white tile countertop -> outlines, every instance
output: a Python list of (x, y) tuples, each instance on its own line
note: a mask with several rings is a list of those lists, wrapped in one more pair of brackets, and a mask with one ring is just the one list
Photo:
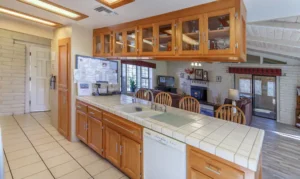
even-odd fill
[[(132, 105), (132, 97), (124, 95), (116, 95), (114, 96), (107, 96), (95, 97), (91, 96), (83, 97), (77, 97), (77, 99), (94, 106), (117, 115), (128, 120), (136, 123), (170, 137), (200, 149), (249, 169), (253, 171), (257, 170), (264, 137), (264, 130), (259, 129), (211, 117), (200, 114), (194, 113), (171, 107), (167, 107), (167, 113), (169, 113), (191, 119), (194, 121), (178, 128), (168, 124), (149, 118), (151, 116), (159, 114), (155, 111), (147, 111), (135, 113), (126, 113), (119, 110), (122, 107)], [(150, 102), (138, 99), (135, 105), (147, 107), (149, 108)]]

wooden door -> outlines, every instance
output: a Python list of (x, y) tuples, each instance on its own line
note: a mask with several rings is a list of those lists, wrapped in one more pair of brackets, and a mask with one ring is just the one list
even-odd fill
[(103, 50), (103, 56), (112, 56), (112, 36), (110, 32), (102, 34)]
[(71, 40), (70, 38), (66, 38), (58, 41), (58, 75), (57, 79), (58, 95), (58, 128), (59, 132), (63, 135), (64, 135), (69, 141), (71, 137), (70, 134), (70, 96), (71, 92), (70, 81), (70, 68), (71, 60), (70, 56), (71, 52)]
[(124, 39), (125, 41), (124, 55), (131, 56), (129, 55), (136, 56), (138, 55), (138, 36), (137, 31), (138, 31), (136, 27), (132, 28), (131, 28), (124, 30)]
[(102, 45), (104, 44), (103, 41), (103, 37), (101, 33), (96, 33), (95, 35), (94, 33), (93, 42), (93, 47), (94, 51), (93, 52), (94, 56), (98, 56), (98, 57), (103, 55), (104, 46)]
[(176, 38), (175, 32), (176, 34), (175, 20), (171, 20), (171, 21), (160, 22), (160, 23), (155, 24), (155, 40), (156, 44), (155, 45), (155, 49), (156, 55), (175, 55), (176, 48), (175, 41), (175, 36)]
[(150, 56), (155, 55), (155, 47), (156, 43), (155, 34), (155, 29), (153, 24), (148, 24), (150, 25), (143, 25), (139, 27), (139, 54), (145, 56)]
[(122, 136), (121, 143), (121, 168), (130, 178), (135, 179), (139, 179), (141, 175), (141, 144), (138, 143), (124, 136)]
[(102, 131), (103, 125), (101, 121), (92, 117), (89, 116), (88, 119), (88, 145), (93, 149), (99, 154), (103, 156), (103, 142), (102, 138), (103, 134)]
[(205, 29), (204, 27), (205, 34), (205, 38), (204, 53), (210, 55), (236, 54), (235, 53), (236, 44), (235, 35), (235, 8), (232, 8), (223, 10), (219, 11), (215, 11), (210, 13), (205, 14), (204, 17)]
[(122, 31), (116, 31), (118, 32), (114, 32), (113, 45), (113, 55), (115, 56), (119, 56), (123, 54), (124, 52), (124, 35), (123, 37), (124, 32)]
[(76, 113), (76, 134), (79, 139), (85, 143), (87, 143), (88, 133), (88, 126), (87, 121), (88, 123), (88, 118), (87, 114), (81, 111), (77, 110)]
[(178, 52), (179, 55), (199, 55), (203, 53), (204, 39), (204, 34), (203, 29), (204, 31), (203, 22), (203, 16), (201, 15), (195, 15), (197, 16), (192, 16), (179, 19), (178, 28), (178, 34), (177, 38)]
[(212, 179), (212, 178), (196, 170), (192, 169), (190, 169), (190, 178), (188, 179)]
[(121, 137), (119, 133), (113, 130), (106, 126), (105, 129), (105, 151), (106, 159), (107, 159), (116, 166), (119, 167), (120, 167), (120, 158), (121, 160), (120, 153), (120, 143)]
[(66, 89), (59, 88), (58, 91), (58, 130), (64, 137), (68, 136), (69, 126), (70, 128), (69, 120), (68, 120), (70, 116), (69, 115), (69, 105), (66, 105), (69, 103), (69, 99), (68, 90)]

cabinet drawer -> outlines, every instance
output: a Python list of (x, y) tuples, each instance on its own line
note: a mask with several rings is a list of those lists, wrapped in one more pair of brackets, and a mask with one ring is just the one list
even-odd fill
[(77, 101), (76, 104), (76, 109), (81, 111), (85, 113), (87, 113), (87, 105), (79, 101)]
[(124, 119), (118, 116), (108, 113), (104, 112), (103, 115), (103, 122), (107, 125), (113, 128), (124, 135), (131, 137), (136, 140), (141, 141), (142, 139), (142, 127), (129, 121), (126, 121), (126, 119)]
[(94, 107), (90, 106), (88, 106), (88, 115), (97, 119), (102, 119), (102, 111)]
[(244, 172), (241, 171), (233, 168), (216, 160), (210, 158), (200, 153), (193, 150), (191, 150), (190, 153), (189, 159), (189, 163), (190, 167), (199, 171), (202, 173), (215, 179), (228, 178), (240, 179), (244, 179)]

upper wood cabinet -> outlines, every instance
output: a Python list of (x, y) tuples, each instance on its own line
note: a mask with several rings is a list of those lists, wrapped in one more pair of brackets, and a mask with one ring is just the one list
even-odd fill
[(172, 21), (168, 21), (160, 22), (155, 24), (155, 44), (155, 55), (175, 55), (176, 46), (175, 43), (176, 37), (175, 33), (176, 33), (175, 29), (176, 25), (175, 20), (170, 20)]
[(205, 43), (208, 45), (204, 45), (204, 53), (210, 55), (231, 54), (235, 54), (236, 43), (235, 36), (235, 8), (229, 8), (231, 9), (227, 9), (219, 11), (204, 14), (205, 30)]
[(124, 37), (125, 45), (124, 52), (123, 50), (124, 55), (129, 56), (131, 55), (134, 56), (138, 55), (138, 31), (137, 27), (133, 27), (135, 28), (131, 28), (124, 30)]
[(103, 33), (94, 33), (93, 42), (93, 52), (94, 56), (99, 57), (113, 56), (112, 55), (112, 37), (111, 32), (107, 32)]
[(182, 18), (180, 18), (178, 22), (178, 34), (177, 38), (178, 52), (179, 55), (198, 55), (203, 54), (204, 38), (204, 22), (203, 15), (197, 15), (188, 17)]
[(155, 33), (154, 29), (155, 29), (153, 24), (149, 24), (151, 25), (145, 25), (139, 26), (139, 54), (144, 56), (148, 55), (150, 56), (155, 55), (155, 48), (156, 44)]
[[(98, 33), (102, 33), (105, 31), (109, 31), (113, 32), (113, 50), (112, 58), (126, 57), (150, 57), (156, 60), (176, 60), (207, 61), (240, 62), (246, 61), (247, 46), (246, 45), (246, 9), (243, 0), (227, 0), (225, 1), (218, 1), (160, 15), (112, 26), (94, 30), (94, 44), (101, 43), (104, 39), (98, 37)], [(94, 45), (94, 55), (97, 56), (101, 52), (101, 48)]]

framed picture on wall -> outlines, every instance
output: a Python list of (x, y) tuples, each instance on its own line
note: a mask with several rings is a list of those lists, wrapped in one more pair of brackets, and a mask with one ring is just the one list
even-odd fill
[(195, 69), (195, 79), (198, 80), (203, 80), (203, 69)]
[(208, 71), (204, 71), (203, 74), (203, 80), (208, 81)]

